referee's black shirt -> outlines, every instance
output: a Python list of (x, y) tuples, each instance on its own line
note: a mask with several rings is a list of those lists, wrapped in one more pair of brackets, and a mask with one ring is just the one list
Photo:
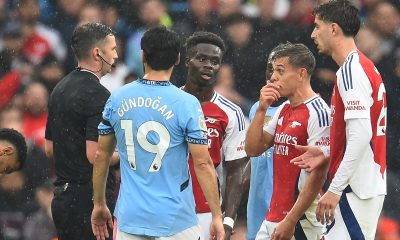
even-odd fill
[[(52, 92), (49, 99), (48, 117), (45, 136), (47, 140), (53, 140), (53, 153), (57, 178), (55, 184), (56, 186), (66, 183), (85, 184), (91, 182), (92, 178), (92, 166), (88, 160), (86, 154), (86, 140), (98, 141), (98, 126), (102, 118), (102, 113), (105, 104), (111, 93), (105, 87), (101, 85), (98, 78), (93, 73), (79, 69), (73, 71), (62, 79), (57, 85)], [(115, 183), (115, 174), (111, 167), (107, 181), (107, 189), (114, 189)]]

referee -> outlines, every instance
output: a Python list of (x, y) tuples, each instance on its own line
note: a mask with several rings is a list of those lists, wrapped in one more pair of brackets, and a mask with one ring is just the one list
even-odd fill
[[(102, 118), (102, 111), (110, 94), (108, 90), (99, 83), (100, 78), (110, 72), (118, 56), (116, 50), (116, 43), (114, 34), (110, 28), (100, 23), (89, 23), (76, 28), (72, 37), (71, 46), (78, 63), (78, 67), (62, 79), (53, 90), (49, 100), (49, 110), (46, 128), (46, 154), (49, 158), (54, 157), (56, 176), (54, 198), (52, 204), (52, 215), (58, 234), (59, 240), (88, 240), (95, 239), (91, 227), (91, 213), (93, 208), (92, 197), (92, 166), (97, 148), (98, 126)], [(107, 204), (110, 209), (114, 210), (115, 202), (113, 196), (115, 181), (114, 171), (110, 170), (107, 180)], [(118, 157), (115, 153), (112, 160), (114, 164), (118, 162)]]

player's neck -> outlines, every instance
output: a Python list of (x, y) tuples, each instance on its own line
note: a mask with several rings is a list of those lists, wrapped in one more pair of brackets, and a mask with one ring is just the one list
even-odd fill
[(150, 69), (148, 69), (143, 77), (144, 79), (156, 81), (169, 81), (172, 73), (172, 67), (171, 69), (158, 71)]
[(357, 50), (357, 47), (353, 38), (349, 37), (345, 38), (343, 38), (342, 41), (337, 41), (337, 42), (333, 51), (332, 52), (332, 59), (340, 66), (342, 66), (344, 63), (347, 57), (350, 53), (351, 52)]
[(302, 104), (309, 99), (317, 95), (312, 89), (310, 85), (309, 87), (303, 87), (303, 89), (301, 89), (299, 88), (293, 95), (288, 97), (291, 107), (296, 107)]
[(201, 86), (193, 84), (189, 84), (191, 83), (188, 81), (187, 82), (182, 88), (184, 91), (189, 93), (195, 96), (201, 103), (203, 102), (207, 102), (211, 100), (214, 94), (214, 91), (213, 86)]

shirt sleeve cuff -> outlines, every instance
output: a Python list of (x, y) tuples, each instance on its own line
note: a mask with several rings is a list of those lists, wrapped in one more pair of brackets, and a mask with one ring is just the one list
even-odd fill
[(322, 146), (324, 147), (320, 147), (320, 149), (322, 152), (325, 158), (329, 158), (330, 156), (330, 146)]
[(343, 192), (343, 190), (341, 190), (338, 188), (334, 186), (332, 186), (332, 183), (328, 190), (329, 191), (339, 196), (341, 196)]

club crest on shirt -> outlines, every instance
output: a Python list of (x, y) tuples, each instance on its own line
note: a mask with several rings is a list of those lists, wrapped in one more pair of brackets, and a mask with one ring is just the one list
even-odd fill
[(299, 123), (301, 122), (293, 121), (290, 126), (292, 128), (297, 128), (295, 127), (300, 126), (303, 124)]
[(205, 122), (214, 123), (220, 120), (210, 117), (205, 117)]

